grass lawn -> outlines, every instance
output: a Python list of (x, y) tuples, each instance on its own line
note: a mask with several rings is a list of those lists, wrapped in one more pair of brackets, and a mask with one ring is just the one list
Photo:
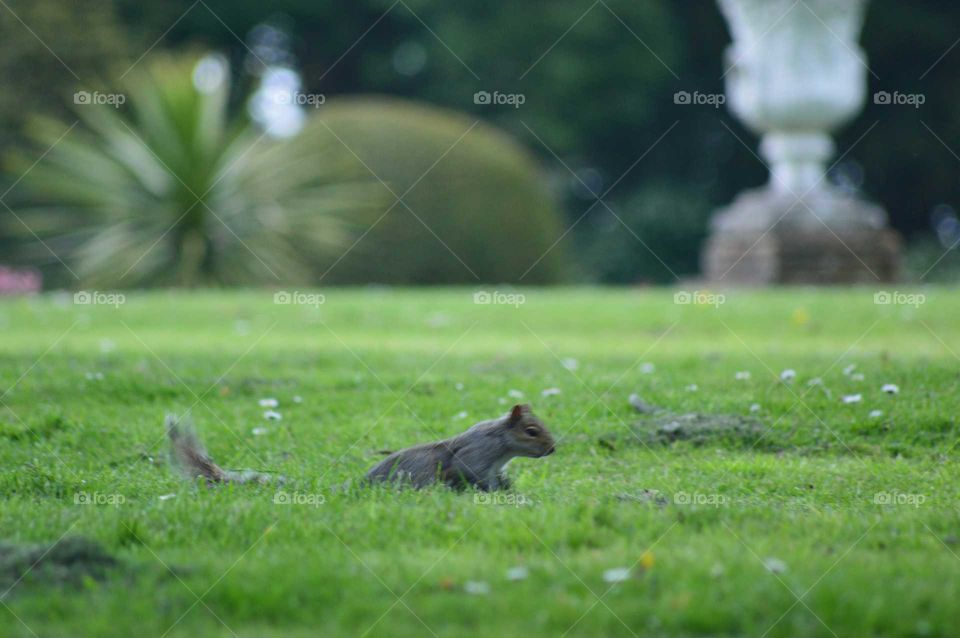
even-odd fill
[[(960, 627), (960, 487), (957, 458), (960, 366), (960, 296), (947, 288), (931, 288), (922, 305), (875, 305), (873, 289), (728, 291), (723, 305), (677, 305), (672, 290), (524, 290), (524, 304), (474, 304), (473, 290), (325, 290), (324, 304), (275, 304), (272, 291), (128, 294), (123, 305), (76, 305), (69, 295), (0, 301), (0, 540), (22, 547), (81, 536), (99, 543), (118, 561), (99, 579), (76, 565), (42, 563), (27, 574), (9, 557), (0, 563), (1, 636), (716, 636), (948, 636)], [(509, 466), (515, 489), (492, 496), (437, 488), (419, 492), (359, 487), (356, 480), (388, 450), (448, 435), (506, 411), (519, 390), (559, 438), (558, 453), (543, 459), (517, 459)], [(163, 416), (189, 410), (212, 455), (225, 467), (273, 470), (288, 477), (283, 488), (246, 486), (207, 489), (176, 477), (166, 462)], [(692, 441), (665, 442), (645, 433), (645, 420), (626, 401), (633, 392), (668, 412), (755, 417), (764, 431), (720, 431)], [(266, 421), (259, 399), (277, 398), (282, 421)], [(797, 372), (790, 384), (778, 378), (787, 367)], [(898, 395), (880, 391), (887, 382), (900, 386)]]

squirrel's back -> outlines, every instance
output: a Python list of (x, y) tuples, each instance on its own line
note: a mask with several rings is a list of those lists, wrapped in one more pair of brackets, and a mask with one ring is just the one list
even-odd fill
[(371, 481), (394, 481), (418, 488), (424, 487), (438, 480), (442, 480), (445, 473), (449, 470), (454, 453), (451, 447), (451, 439), (414, 446), (391, 454), (367, 472), (366, 478)]

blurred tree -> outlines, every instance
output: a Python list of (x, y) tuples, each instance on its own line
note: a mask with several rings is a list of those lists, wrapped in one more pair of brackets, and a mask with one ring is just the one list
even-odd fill
[[(271, 4), (269, 11), (253, 0), (210, 0), (202, 7), (183, 0), (150, 10), (127, 0), (121, 0), (122, 13), (138, 24), (157, 20), (153, 30), (160, 33), (175, 24), (163, 41), (173, 44), (192, 38), (209, 45), (228, 48), (246, 60), (245, 68), (255, 72), (274, 61), (247, 36), (262, 21), (289, 31), (306, 91), (333, 94), (373, 91), (424, 99), (494, 121), (523, 140), (552, 166), (557, 194), (568, 203), (571, 224), (593, 200), (579, 183), (586, 180), (594, 190), (603, 190), (624, 175), (622, 192), (630, 193), (643, 172), (666, 172), (667, 164), (683, 172), (691, 161), (675, 153), (648, 163), (642, 170), (627, 172), (640, 154), (673, 122), (660, 115), (671, 102), (680, 42), (673, 35), (677, 30), (673, 8), (661, 3), (616, 0), (592, 5), (579, 0), (502, 4), (470, 0), (453, 5), (432, 0), (410, 0), (402, 4), (386, 0), (360, 0), (345, 6), (288, 0)], [(524, 95), (521, 108), (475, 103), (474, 95), (479, 91)]]
[[(873, 0), (869, 6), (862, 41), (869, 57), (868, 63), (873, 72), (866, 108), (859, 121), (841, 136), (837, 146), (843, 151), (863, 136), (852, 153), (850, 168), (865, 191), (884, 204), (891, 216), (894, 227), (912, 237), (922, 238), (931, 231), (932, 213), (942, 203), (960, 211), (960, 114), (956, 106), (960, 101), (960, 85), (957, 81), (957, 68), (960, 63), (960, 46), (956, 46), (960, 35), (960, 4), (925, 1), (906, 3), (896, 0)], [(873, 94), (878, 91), (924, 95), (925, 101), (918, 109), (908, 105), (893, 106), (874, 103)], [(865, 133), (876, 122), (875, 130)]]
[[(46, 158), (25, 174), (20, 214), (32, 232), (44, 239), (43, 245), (29, 244), (32, 257), (53, 261), (52, 253), (67, 263), (84, 286), (235, 284), (308, 282), (317, 257), (342, 246), (347, 238), (344, 219), (376, 201), (367, 176), (352, 172), (339, 145), (330, 149), (296, 140), (278, 142), (265, 138), (246, 124), (245, 118), (231, 119), (228, 115), (229, 72), (226, 62), (217, 56), (168, 58), (161, 55), (152, 57), (124, 80), (124, 93), (108, 94), (105, 104), (92, 99), (75, 107), (84, 125), (53, 144), (62, 134), (65, 124), (43, 118), (29, 127), (40, 148), (50, 148)], [(15, 171), (31, 168), (34, 155), (20, 151), (11, 158)], [(116, 107), (129, 100), (129, 117)]]
[[(471, 0), (453, 4), (429, 0), (361, 0), (347, 4), (280, 0), (267, 7), (253, 0), (208, 0), (199, 6), (188, 0), (149, 5), (129, 0), (117, 0), (121, 13), (146, 41), (148, 31), (161, 35), (167, 47), (190, 41), (228, 50), (248, 60), (247, 68), (254, 71), (273, 62), (255, 48), (248, 49), (250, 32), (261, 22), (270, 22), (290, 33), (306, 91), (327, 93), (382, 92), (428, 100), (495, 120), (526, 140), (536, 141), (520, 120), (547, 140), (558, 153), (575, 158), (574, 165), (609, 167), (615, 178), (632, 162), (648, 137), (656, 113), (673, 98), (671, 66), (676, 66), (681, 43), (674, 36), (678, 28), (673, 9), (664, 3), (614, 0), (592, 5), (581, 0), (557, 0), (502, 4)], [(474, 103), (474, 93), (483, 90), (526, 95), (522, 109), (492, 108)]]
[[(98, 0), (5, 0), (0, 9), (0, 77), (4, 77), (4, 89), (0, 93), (0, 147), (7, 149), (24, 145), (23, 127), (28, 117), (40, 114), (68, 117), (74, 93), (78, 88), (96, 89), (100, 78), (109, 76), (109, 68), (125, 59), (128, 43), (114, 14), (112, 5)], [(7, 196), (20, 175), (0, 173), (0, 195)], [(0, 255), (9, 255), (17, 240), (0, 231)], [(0, 229), (8, 222), (17, 223), (5, 208), (0, 205)], [(34, 159), (39, 158), (44, 149), (35, 149)], [(61, 133), (68, 129), (67, 123)]]
[(23, 140), (19, 136), (27, 117), (38, 114), (56, 115), (66, 117), (75, 91), (81, 88), (92, 90), (102, 86), (101, 80), (109, 76), (112, 68), (126, 61), (129, 48), (111, 4), (95, 0), (5, 0), (0, 10), (0, 74), (4, 79), (4, 90), (0, 92), (0, 144), (6, 147)]
[(392, 203), (399, 197), (403, 200), (356, 218), (367, 231), (350, 251), (330, 265), (328, 281), (345, 283), (372, 282), (410, 284), (516, 282), (534, 284), (557, 282), (567, 269), (564, 248), (554, 246), (562, 232), (561, 219), (532, 156), (502, 132), (463, 115), (404, 100), (369, 98), (341, 98), (333, 100), (315, 115), (305, 138), (341, 142), (355, 154), (358, 165), (382, 180), (383, 197)]

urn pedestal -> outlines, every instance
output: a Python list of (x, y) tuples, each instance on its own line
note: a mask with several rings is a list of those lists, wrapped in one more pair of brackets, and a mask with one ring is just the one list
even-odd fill
[(888, 227), (885, 210), (829, 185), (825, 172), (835, 150), (830, 133), (854, 117), (862, 108), (866, 94), (866, 61), (857, 43), (867, 0), (807, 0), (797, 3), (792, 0), (718, 0), (735, 40), (726, 53), (726, 99), (735, 115), (761, 137), (760, 154), (770, 171), (768, 185), (741, 193), (732, 203), (715, 214), (703, 256), (704, 273), (713, 281), (735, 283), (847, 283), (889, 281), (897, 277), (900, 248), (899, 236)]

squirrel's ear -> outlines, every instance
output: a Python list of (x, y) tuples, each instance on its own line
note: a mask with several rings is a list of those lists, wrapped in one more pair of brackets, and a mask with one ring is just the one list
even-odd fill
[(511, 410), (509, 418), (509, 422), (511, 425), (517, 422), (522, 418), (524, 410), (524, 406), (517, 404)]

